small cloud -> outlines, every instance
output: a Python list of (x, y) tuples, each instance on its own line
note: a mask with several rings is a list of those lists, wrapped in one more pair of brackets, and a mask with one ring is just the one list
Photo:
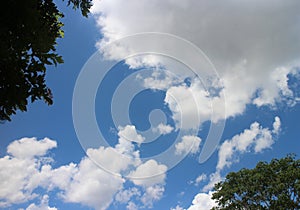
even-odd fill
[(146, 188), (145, 192), (141, 198), (141, 202), (143, 203), (145, 207), (150, 208), (154, 207), (153, 206), (153, 202), (156, 201), (160, 200), (162, 198), (164, 191), (164, 187), (160, 185), (155, 185)]
[(130, 201), (126, 207), (127, 210), (138, 210), (139, 209), (137, 205), (134, 203)]
[(195, 181), (195, 186), (196, 186), (200, 185), (198, 184), (206, 180), (207, 179), (207, 175), (203, 173), (197, 177)]
[(135, 187), (132, 188), (123, 190), (118, 192), (115, 197), (115, 200), (120, 203), (128, 203), (133, 196), (140, 196), (141, 194), (141, 192)]
[(165, 135), (171, 133), (174, 129), (172, 126), (168, 125), (167, 125), (160, 123), (157, 127), (153, 128), (153, 132), (160, 133), (158, 134)]
[(141, 144), (145, 139), (142, 135), (138, 134), (134, 125), (127, 125), (124, 127), (119, 126), (118, 129), (119, 129), (118, 136), (121, 138), (126, 140), (130, 142), (135, 142), (139, 144)]
[(10, 144), (9, 145), (7, 149), (7, 153), (17, 158), (32, 158), (35, 156), (41, 156), (45, 155), (48, 150), (58, 147), (56, 141), (54, 141), (48, 138), (45, 138), (41, 140), (37, 141), (37, 139), (35, 138), (22, 138), (22, 139), (14, 141)]
[(209, 191), (208, 193), (199, 193), (195, 196), (193, 202), (192, 200), (192, 205), (187, 209), (190, 210), (198, 210), (202, 209), (205, 210), (210, 209), (216, 206), (217, 205), (215, 201), (212, 198), (213, 191)]
[(281, 126), (281, 121), (279, 117), (277, 116), (276, 115), (275, 120), (273, 124), (273, 133), (275, 134), (279, 134)]
[(182, 141), (180, 142), (175, 145), (176, 151), (175, 149), (175, 154), (179, 155), (188, 153), (189, 151), (192, 154), (194, 154), (198, 152), (199, 150), (199, 146), (201, 142), (201, 139), (199, 137), (195, 136), (186, 135), (188, 136), (182, 136)]
[(181, 208), (178, 204), (175, 208), (170, 208), (170, 210), (184, 210), (182, 206)]

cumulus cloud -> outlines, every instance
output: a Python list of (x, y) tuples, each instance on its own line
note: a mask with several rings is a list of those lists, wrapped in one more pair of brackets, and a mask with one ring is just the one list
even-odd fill
[(166, 124), (167, 125), (160, 123), (157, 127), (153, 128), (153, 132), (156, 132), (162, 135), (165, 135), (170, 133), (175, 129), (171, 126)]
[[(51, 148), (56, 147), (56, 142), (47, 138), (40, 140), (33, 138), (23, 138), (13, 142), (9, 145), (7, 150), (10, 155), (5, 156), (0, 159), (0, 175), (3, 179), (0, 183), (0, 207), (7, 207), (13, 204), (23, 203), (31, 200), (39, 196), (33, 191), (39, 187), (49, 190), (59, 189), (64, 201), (80, 203), (100, 209), (105, 209), (110, 203), (114, 194), (121, 188), (124, 181), (122, 178), (114, 176), (102, 170), (98, 167), (88, 158), (83, 158), (78, 166), (72, 163), (53, 169), (49, 162), (45, 162), (43, 157)], [(48, 196), (44, 196), (40, 205), (33, 204), (29, 205), (27, 209), (43, 209), (47, 208)]]
[(78, 167), (78, 171), (73, 177), (72, 181), (66, 189), (64, 189), (63, 196), (64, 200), (68, 202), (80, 203), (85, 205), (90, 206), (96, 209), (103, 210), (107, 208), (113, 200), (113, 196), (121, 189), (123, 188), (123, 184), (125, 180), (119, 176), (115, 176), (103, 170), (96, 165), (88, 158), (84, 158), (80, 163)]
[[(34, 198), (38, 196), (32, 191), (36, 188), (35, 180), (36, 176), (41, 173), (41, 164), (49, 165), (43, 161), (42, 156), (46, 154), (47, 150), (56, 147), (56, 142), (47, 138), (43, 139), (39, 141), (35, 138), (22, 138), (22, 139), (14, 141), (7, 147), (7, 153), (9, 154), (1, 158), (0, 159), (0, 175), (1, 179), (0, 186), (0, 207), (6, 207), (12, 204), (25, 202)], [(45, 179), (42, 176), (41, 180)]]
[(130, 142), (135, 142), (139, 144), (140, 144), (145, 140), (144, 137), (137, 133), (136, 129), (134, 125), (126, 125), (125, 127), (121, 127), (117, 128), (119, 129), (118, 135), (121, 139), (126, 140)]
[[(95, 160), (85, 157), (84, 156), (78, 164), (72, 163), (55, 168), (50, 164), (54, 161), (46, 155), (48, 151), (57, 146), (56, 141), (47, 138), (39, 140), (35, 138), (24, 138), (14, 141), (8, 146), (7, 151), (8, 155), (0, 158), (0, 208), (7, 208), (14, 204), (19, 204), (28, 202), (38, 198), (39, 194), (36, 193), (36, 189), (43, 189), (47, 192), (54, 191), (58, 192), (57, 196), (65, 202), (79, 203), (86, 206), (101, 210), (108, 208), (111, 203), (115, 200), (121, 203), (129, 201), (128, 209), (134, 209), (135, 204), (130, 201), (131, 197), (140, 195), (141, 202), (146, 206), (152, 206), (154, 201), (159, 200), (164, 190), (165, 173), (167, 169), (165, 165), (160, 165), (154, 160), (149, 160), (143, 164), (139, 158), (139, 153), (131, 146), (122, 142), (122, 137), (119, 137), (119, 142), (115, 148), (109, 147), (105, 148), (101, 147), (97, 149), (90, 149), (86, 152)], [(124, 189), (124, 183), (129, 180), (122, 177), (121, 172), (127, 169), (132, 171), (133, 176), (138, 177), (142, 176), (144, 179), (137, 181), (133, 181), (137, 186), (128, 190)], [(42, 196), (40, 204), (32, 203), (26, 208), (29, 210), (43, 209), (54, 210), (57, 208), (48, 206), (49, 195)], [(102, 159), (109, 160), (112, 167), (105, 170), (96, 165), (94, 161)], [(120, 161), (117, 150), (127, 154), (130, 158), (126, 161)], [(158, 173), (161, 175), (147, 179), (147, 177)], [(118, 173), (109, 173), (108, 169)], [(25, 148), (27, 152), (22, 152)]]
[(190, 152), (192, 154), (194, 154), (198, 152), (199, 150), (199, 146), (201, 142), (201, 139), (197, 136), (183, 136), (181, 141), (175, 145), (176, 151), (175, 149), (175, 154), (179, 155), (184, 154)]
[(167, 166), (166, 166), (162, 164), (158, 164), (155, 160), (151, 159), (146, 162), (140, 165), (133, 171), (129, 174), (129, 176), (134, 184), (147, 187), (152, 186), (156, 184), (163, 184), (165, 180), (166, 176), (165, 172), (167, 171)]
[[(223, 2), (203, 1), (188, 0), (183, 2), (179, 0), (162, 2), (157, 0), (149, 2), (133, 0), (124, 6), (120, 0), (100, 1), (95, 0), (92, 10), (103, 37), (98, 43), (98, 47), (110, 58), (121, 59), (133, 49), (142, 49), (143, 46), (154, 45), (163, 50), (165, 46), (162, 38), (149, 43), (137, 42), (125, 47), (115, 46), (110, 49), (104, 48), (107, 44), (119, 38), (137, 33), (153, 31), (175, 34), (188, 40), (195, 44), (205, 52), (215, 65), (222, 82), (222, 87), (213, 83), (204, 89), (197, 80), (191, 80), (191, 84), (187, 86), (182, 83), (182, 78), (178, 82), (167, 73), (163, 76), (157, 72), (144, 79), (145, 86), (155, 89), (163, 89), (167, 91), (165, 102), (169, 105), (178, 128), (197, 128), (203, 122), (209, 120), (215, 122), (222, 119), (239, 115), (244, 112), (248, 104), (253, 104), (259, 107), (267, 105), (275, 106), (277, 102), (284, 101), (291, 105), (295, 104), (296, 99), (288, 84), (289, 76), (295, 75), (293, 67), (299, 65), (300, 39), (298, 35), (300, 30), (299, 15), (297, 9), (300, 5), (299, 1), (293, 0), (283, 4), (280, 0), (254, 1), (245, 2), (241, 4), (233, 0)], [(142, 57), (138, 55), (135, 62), (133, 57), (128, 63), (131, 67), (152, 66), (163, 66), (168, 71), (178, 73), (176, 68), (162, 56), (151, 55)], [(226, 116), (223, 109), (217, 108), (223, 106), (225, 102)], [(186, 74), (186, 78), (193, 78), (192, 74)], [(179, 47), (176, 51), (180, 52), (183, 48)], [(216, 104), (212, 110), (211, 104)], [(217, 94), (212, 94), (217, 89)], [(138, 16), (139, 22), (135, 21)]]
[(208, 210), (216, 206), (217, 205), (215, 201), (212, 198), (213, 191), (209, 191), (208, 193), (200, 193), (195, 196), (192, 202), (192, 205), (187, 209), (190, 210)]
[[(242, 5), (233, 0), (223, 2), (220, 6), (219, 2), (203, 1), (195, 1), (191, 0), (183, 2), (178, 0), (161, 2), (157, 0), (148, 3), (136, 0), (128, 2), (125, 6), (120, 0), (106, 1), (101, 1), (95, 0), (91, 11), (95, 16), (103, 37), (102, 42), (108, 42), (125, 36), (147, 31), (154, 31), (170, 33), (186, 38), (202, 48), (220, 67), (220, 71), (225, 71), (229, 69), (244, 60), (247, 60), (248, 64), (251, 69), (256, 69), (256, 73), (260, 71), (266, 71), (275, 66), (277, 67), (298, 58), (299, 50), (299, 23), (297, 20), (299, 16), (297, 9), (300, 3), (296, 0), (293, 0), (283, 4), (280, 0), (270, 1), (256, 1), (246, 2)], [(277, 24), (269, 24), (273, 22)], [(139, 21), (136, 20), (138, 16)]]
[(154, 160), (151, 159), (137, 167), (135, 171), (132, 171), (129, 175), (130, 178), (131, 176), (131, 180), (135, 185), (140, 186), (144, 187), (144, 193), (141, 195), (140, 200), (143, 203), (144, 207), (151, 208), (153, 207), (153, 203), (161, 199), (163, 195), (166, 176), (167, 166), (163, 165), (164, 164), (159, 164)]
[(17, 158), (31, 158), (35, 156), (41, 156), (45, 155), (48, 150), (57, 147), (57, 143), (55, 141), (48, 139), (50, 138), (45, 138), (39, 141), (38, 142), (36, 138), (23, 138), (21, 139), (13, 142), (9, 145), (7, 149), (7, 153)]

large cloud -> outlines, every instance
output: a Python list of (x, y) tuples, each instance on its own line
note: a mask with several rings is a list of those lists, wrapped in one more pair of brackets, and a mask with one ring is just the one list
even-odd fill
[(109, 206), (113, 199), (113, 197), (119, 190), (123, 188), (123, 184), (125, 180), (118, 176), (114, 176), (104, 171), (97, 166), (89, 159), (85, 157), (80, 163), (78, 167), (78, 172), (72, 177), (73, 179), (70, 183), (68, 187), (64, 189), (63, 199), (68, 202), (80, 203), (101, 210), (105, 209)]
[(179, 0), (171, 1), (163, 1), (155, 0), (150, 2), (135, 0), (130, 1), (124, 5), (121, 0), (95, 0), (92, 11), (97, 17), (97, 22), (104, 37), (103, 42), (114, 40), (121, 37), (137, 33), (150, 31), (165, 32), (175, 34), (187, 39), (193, 42), (203, 49), (214, 61), (221, 70), (231, 70), (232, 67), (242, 63), (241, 61), (248, 61), (246, 66), (258, 73), (262, 73), (293, 61), (298, 58), (300, 43), (300, 39), (298, 35), (300, 26), (298, 9), (300, 5), (299, 1), (295, 0), (284, 2), (280, 0), (255, 1), (244, 1), (243, 4), (235, 0), (228, 0), (223, 2), (187, 0), (183, 2)]
[[(164, 190), (164, 185), (166, 166), (157, 164), (153, 159), (143, 163), (139, 159), (139, 152), (134, 150), (131, 142), (125, 139), (119, 135), (119, 142), (114, 148), (110, 147), (105, 148), (101, 147), (97, 149), (89, 149), (88, 152), (95, 160), (105, 159), (110, 161), (111, 168), (104, 170), (99, 167), (89, 158), (83, 157), (78, 165), (73, 163), (54, 168), (52, 166), (53, 159), (45, 155), (49, 150), (57, 146), (56, 141), (47, 138), (40, 140), (33, 138), (24, 138), (12, 142), (7, 148), (8, 155), (0, 158), (0, 208), (7, 208), (14, 204), (20, 204), (35, 200), (40, 198), (40, 204), (32, 203), (26, 209), (55, 209), (57, 208), (48, 206), (49, 195), (39, 195), (36, 190), (39, 189), (39, 194), (43, 188), (47, 194), (51, 191), (57, 192), (57, 196), (65, 202), (79, 203), (100, 210), (108, 208), (113, 201), (117, 193), (118, 196), (117, 201), (121, 202), (127, 199), (130, 204), (128, 208), (139, 207), (130, 200), (133, 195), (142, 195), (139, 199), (144, 206), (152, 206), (154, 201), (159, 200)], [(130, 180), (122, 177), (121, 172), (127, 169), (132, 170), (133, 176), (145, 178), (138, 181), (131, 180), (136, 186), (128, 194), (124, 187), (124, 183)], [(120, 161), (120, 155), (125, 154), (129, 157), (127, 161)], [(162, 175), (147, 179), (153, 173), (157, 173), (158, 170)], [(110, 169), (119, 174), (106, 172)], [(123, 190), (124, 194), (120, 194)]]
[[(176, 122), (187, 118), (191, 119), (186, 128), (196, 128), (202, 121), (210, 120), (212, 111), (216, 114), (214, 121), (224, 118), (242, 114), (245, 110), (247, 104), (254, 104), (259, 107), (265, 105), (273, 105), (285, 99), (289, 104), (294, 104), (295, 100), (293, 92), (288, 85), (288, 77), (297, 73), (292, 67), (299, 65), (300, 43), (299, 34), (300, 30), (299, 13), (300, 2), (296, 0), (285, 2), (280, 0), (254, 1), (245, 1), (241, 3), (235, 0), (229, 0), (222, 2), (200, 0), (174, 1), (161, 1), (155, 0), (150, 2), (133, 0), (124, 5), (121, 0), (105, 0), (101, 1), (95, 0), (92, 11), (96, 19), (103, 37), (97, 44), (105, 52), (105, 44), (125, 36), (143, 32), (163, 32), (178, 35), (194, 43), (207, 54), (215, 65), (223, 83), (222, 94), (213, 96), (207, 94), (206, 90), (211, 87), (200, 87), (196, 79), (191, 86), (178, 85), (178, 81), (170, 79), (169, 74), (162, 80), (152, 76), (144, 79), (144, 87), (167, 88), (167, 93), (178, 95), (177, 105), (167, 96), (165, 101), (170, 107), (173, 113), (173, 117)], [(152, 55), (143, 59), (139, 57), (134, 61), (127, 62), (135, 67), (139, 61), (144, 66), (161, 64), (166, 59)], [(180, 96), (192, 92), (195, 96), (198, 107), (201, 122), (198, 122), (195, 110), (190, 100)], [(110, 58), (120, 59), (131, 49), (118, 47), (110, 52)], [(226, 107), (226, 117), (222, 109), (211, 110), (210, 103), (216, 103), (218, 108), (223, 106), (224, 100)], [(176, 73), (176, 68), (166, 62), (166, 69)], [(135, 43), (129, 47), (136, 48), (148, 43)], [(163, 40), (155, 40), (158, 47), (164, 47)], [(178, 51), (183, 50), (178, 47)]]
[[(289, 86), (289, 77), (299, 76), (299, 68), (300, 40), (300, 15), (298, 11), (300, 7), (300, 1), (296, 0), (287, 1), (275, 0), (261, 1), (257, 0), (240, 2), (236, 0), (216, 1), (198, 0), (146, 1), (134, 0), (124, 3), (120, 0), (95, 0), (92, 10), (103, 37), (96, 45), (111, 59), (120, 59), (127, 55), (131, 49), (113, 45), (113, 49), (106, 49), (105, 45), (119, 38), (130, 35), (143, 32), (161, 32), (170, 33), (185, 38), (198, 46), (213, 62), (222, 81), (222, 85), (213, 82), (204, 87), (200, 80), (194, 78), (188, 73), (175, 77), (168, 73), (163, 76), (156, 72), (145, 78), (137, 77), (145, 88), (161, 89), (166, 91), (165, 103), (170, 107), (175, 125), (175, 129), (184, 129), (188, 131), (199, 127), (204, 122), (210, 120), (214, 122), (243, 114), (250, 103), (258, 107), (265, 106), (276, 107), (277, 103), (284, 103), (288, 105), (294, 105), (298, 100), (295, 96), (295, 90)], [(256, 122), (239, 134), (224, 142), (220, 147), (216, 172), (209, 176), (210, 180), (205, 190), (210, 190), (214, 183), (221, 180), (220, 170), (231, 165), (235, 154), (249, 152), (260, 152), (274, 144), (274, 137), (280, 132), (280, 119), (276, 117), (272, 128), (264, 128)], [(164, 58), (152, 55), (141, 57), (131, 58), (126, 61), (131, 68), (143, 66), (164, 66), (169, 72), (178, 73), (176, 67)], [(211, 205), (208, 194), (200, 194), (195, 197), (193, 208), (199, 209), (203, 198)], [(155, 44), (163, 50), (164, 40), (156, 40)], [(132, 48), (140, 48), (148, 43), (133, 43)], [(187, 84), (185, 77), (191, 77)], [(225, 104), (226, 114), (222, 108)], [(213, 111), (211, 104), (215, 104)], [(182, 47), (176, 50), (181, 51)]]

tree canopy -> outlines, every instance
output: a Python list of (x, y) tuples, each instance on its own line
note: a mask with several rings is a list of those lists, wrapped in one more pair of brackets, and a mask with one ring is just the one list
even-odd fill
[[(48, 104), (53, 104), (51, 91), (47, 86), (45, 82), (46, 69), (47, 65), (56, 65), (64, 62), (62, 57), (56, 53), (57, 39), (64, 36), (61, 19), (64, 15), (59, 11), (53, 0), (12, 0), (8, 1), (3, 1), (0, 10), (0, 66), (0, 120), (11, 120), (11, 115), (16, 113), (17, 110), (26, 111), (27, 109), (28, 99), (32, 102), (38, 99), (42, 99)], [(75, 9), (80, 9), (83, 16), (87, 17), (91, 4), (91, 0), (69, 0), (67, 3)]]
[(222, 209), (252, 209), (275, 209), (273, 210), (282, 209), (289, 210), (300, 209), (300, 160), (296, 160), (294, 155), (289, 155), (281, 159), (273, 159), (270, 163), (264, 162), (259, 162), (254, 169), (243, 169), (237, 172), (232, 172), (227, 175), (225, 180), (216, 184), (215, 187), (216, 192), (214, 193), (212, 198), (216, 200), (218, 204), (218, 207), (214, 207), (213, 210)]

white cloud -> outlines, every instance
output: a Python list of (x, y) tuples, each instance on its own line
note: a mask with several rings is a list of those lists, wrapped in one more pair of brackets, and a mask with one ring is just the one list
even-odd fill
[(236, 135), (231, 139), (226, 141), (220, 146), (219, 153), (219, 158), (217, 166), (217, 170), (222, 170), (225, 166), (229, 167), (232, 163), (232, 158), (234, 154), (239, 152), (242, 153), (249, 151), (250, 147), (254, 146), (254, 152), (260, 152), (265, 149), (270, 148), (274, 141), (274, 134), (278, 134), (278, 130), (280, 129), (280, 118), (276, 116), (273, 125), (273, 131), (268, 128), (262, 128), (259, 123), (255, 122), (250, 125), (250, 129), (246, 129), (241, 133)]
[(165, 180), (166, 176), (167, 166), (158, 164), (155, 160), (151, 159), (137, 167), (135, 171), (132, 171), (129, 175), (130, 178), (131, 176), (131, 180), (135, 185), (142, 186), (144, 189), (144, 194), (140, 197), (140, 201), (143, 203), (144, 207), (151, 208), (152, 208), (154, 202), (160, 200), (163, 196)]
[(141, 186), (147, 187), (152, 186), (156, 184), (164, 184), (164, 183), (166, 176), (167, 166), (166, 166), (162, 164), (158, 164), (155, 160), (151, 159), (146, 162), (138, 166), (135, 171), (132, 171), (129, 175), (129, 176), (134, 184)]
[(72, 178), (78, 171), (77, 165), (73, 163), (69, 163), (71, 164), (61, 166), (57, 168), (53, 169), (51, 165), (47, 164), (44, 164), (39, 167), (37, 167), (37, 171), (33, 172), (35, 173), (30, 174), (30, 178), (29, 180), (25, 180), (23, 181), (27, 182), (26, 187), (27, 188), (32, 190), (40, 186), (48, 189), (51, 190), (55, 188), (65, 189), (69, 187), (69, 185), (72, 180)]
[(141, 192), (135, 187), (132, 188), (123, 190), (118, 192), (115, 197), (115, 201), (122, 203), (128, 203), (133, 196), (140, 196)]
[[(223, 142), (219, 148), (218, 157), (218, 162), (214, 173), (210, 174), (208, 183), (203, 187), (202, 192), (197, 194), (194, 199), (192, 205), (187, 210), (199, 210), (201, 209), (206, 210), (210, 209), (216, 205), (215, 201), (211, 199), (212, 194), (212, 190), (215, 184), (222, 180), (221, 173), (222, 169), (230, 166), (235, 161), (239, 160), (235, 158), (237, 154), (241, 153), (250, 152), (252, 148), (256, 153), (271, 147), (274, 142), (274, 139), (279, 133), (281, 125), (280, 119), (277, 115), (274, 120), (272, 128), (263, 128), (259, 123), (255, 122), (251, 124), (249, 129), (245, 129), (242, 133), (236, 135), (232, 138)], [(205, 174), (201, 174), (196, 178), (195, 184), (199, 183), (207, 178)]]
[(198, 152), (199, 150), (199, 146), (201, 142), (201, 139), (199, 137), (195, 136), (183, 136), (182, 139), (182, 141), (176, 144), (175, 147), (176, 148), (175, 153), (176, 154), (180, 155), (183, 154), (190, 152), (192, 154), (194, 154)]
[[(198, 128), (200, 124), (200, 115), (199, 110), (197, 106), (196, 99), (200, 100), (208, 94), (204, 91), (199, 91), (197, 96), (195, 96), (192, 88), (188, 87), (184, 84), (179, 86), (174, 86), (168, 89), (164, 100), (165, 102), (169, 107), (172, 112), (172, 117), (176, 124), (176, 129), (183, 129), (187, 130), (194, 129), (198, 129)], [(203, 109), (206, 110), (204, 111), (209, 110), (210, 113), (210, 109)], [(200, 98), (196, 98), (199, 94)], [(207, 101), (205, 98), (204, 102)]]
[[(283, 4), (280, 0), (252, 1), (242, 3), (232, 0), (221, 3), (212, 1), (160, 1), (156, 0), (149, 2), (134, 0), (124, 5), (120, 0), (100, 1), (95, 0), (92, 11), (103, 36), (103, 39), (99, 41), (98, 46), (104, 50), (107, 43), (122, 37), (143, 32), (162, 32), (174, 34), (185, 38), (198, 46), (208, 55), (215, 65), (223, 84), (220, 95), (209, 96), (205, 90), (218, 87), (212, 82), (211, 86), (203, 88), (197, 81), (193, 80), (190, 87), (177, 83), (172, 85), (172, 78), (168, 77), (154, 76), (144, 79), (149, 87), (167, 89), (167, 94), (165, 100), (173, 113), (173, 118), (177, 122), (176, 127), (185, 129), (198, 128), (201, 123), (208, 120), (217, 121), (221, 119), (239, 115), (244, 112), (248, 104), (254, 104), (258, 106), (269, 105), (274, 106), (277, 102), (281, 102), (287, 99), (289, 104), (293, 105), (296, 100), (288, 84), (288, 75), (293, 75), (292, 67), (299, 64), (300, 44), (299, 32), (300, 28), (298, 9), (300, 5), (299, 0), (293, 0)], [(137, 58), (127, 62), (134, 67), (141, 65), (148, 66), (164, 66), (166, 70), (177, 73), (177, 69), (162, 57), (152, 55)], [(156, 40), (152, 43), (139, 43), (138, 41), (125, 49), (118, 45), (105, 52), (115, 59), (121, 58), (134, 48), (139, 49), (146, 45), (154, 44), (160, 49), (165, 49), (164, 40)], [(225, 100), (226, 116), (224, 110), (220, 109)], [(210, 104), (216, 104), (213, 111)], [(178, 47), (177, 52), (183, 51)], [(138, 16), (140, 21), (135, 21)], [(196, 111), (198, 107), (199, 117)], [(183, 127), (179, 124), (183, 121)], [(191, 93), (195, 96), (193, 100)]]
[(183, 208), (178, 205), (174, 208), (170, 208), (170, 210), (185, 210)]
[(26, 209), (27, 210), (59, 210), (55, 207), (52, 207), (48, 206), (49, 198), (49, 196), (48, 195), (44, 195), (41, 200), (40, 204), (38, 205), (37, 205), (33, 203), (29, 205)]
[(57, 143), (55, 141), (48, 139), (50, 138), (45, 138), (39, 141), (38, 142), (36, 138), (22, 138), (22, 139), (15, 141), (9, 145), (7, 149), (7, 153), (17, 158), (31, 158), (35, 156), (41, 156), (45, 155), (48, 150), (57, 147)]
[(209, 183), (203, 187), (202, 191), (205, 192), (207, 192), (213, 189), (214, 185), (219, 182), (222, 181), (222, 178), (219, 170), (217, 170), (217, 171), (211, 174), (210, 173), (209, 179)]
[[(22, 138), (22, 139), (14, 141), (7, 147), (7, 152), (9, 155), (0, 158), (0, 175), (1, 179), (0, 186), (0, 207), (6, 207), (12, 204), (25, 202), (34, 198), (38, 196), (33, 192), (37, 184), (34, 183), (36, 178), (41, 172), (41, 165), (47, 166), (48, 162), (44, 160), (42, 156), (46, 154), (49, 149), (56, 147), (56, 142), (47, 138), (45, 138), (39, 141), (35, 138)], [(43, 180), (46, 178), (42, 177), (39, 179)]]
[(146, 188), (145, 192), (141, 198), (141, 200), (145, 207), (152, 208), (153, 206), (153, 202), (160, 200), (162, 198), (164, 191), (164, 187), (160, 185), (154, 185)]
[(277, 116), (276, 115), (275, 120), (273, 124), (273, 133), (278, 134), (279, 134), (281, 126), (281, 121), (279, 117)]
[(199, 184), (200, 183), (206, 180), (207, 179), (207, 175), (203, 173), (197, 177), (195, 181), (195, 185), (198, 186)]
[[(8, 147), (9, 155), (0, 158), (0, 208), (4, 208), (9, 207), (14, 204), (21, 204), (32, 200), (40, 196), (34, 191), (37, 189), (44, 189), (47, 193), (55, 189), (59, 198), (66, 202), (79, 203), (93, 208), (99, 210), (105, 209), (112, 203), (114, 199), (119, 202), (129, 201), (131, 197), (141, 195), (142, 204), (149, 206), (153, 205), (153, 202), (159, 200), (164, 190), (164, 182), (165, 181), (167, 166), (157, 164), (155, 160), (150, 160), (143, 164), (139, 158), (139, 152), (134, 150), (134, 147), (126, 143), (122, 142), (123, 138), (121, 137), (116, 149), (111, 147), (95, 149), (90, 149), (86, 152), (95, 160), (101, 160), (110, 161), (111, 170), (118, 173), (110, 173), (97, 166), (90, 158), (83, 157), (78, 165), (73, 163), (55, 168), (51, 166), (52, 159), (45, 156), (50, 149), (56, 147), (56, 142), (49, 139), (41, 140), (25, 138), (12, 142)], [(136, 177), (143, 177), (144, 179), (136, 182), (137, 186), (144, 190), (141, 191), (134, 187), (126, 191), (123, 184), (129, 180), (121, 177), (121, 172), (127, 170), (136, 169), (131, 172)], [(48, 202), (49, 198), (47, 195), (42, 198), (40, 204), (31, 203), (27, 208), (28, 210), (43, 209), (55, 210), (55, 207), (49, 207)], [(124, 161), (120, 161), (120, 154), (127, 154), (128, 160)], [(22, 147), (33, 151), (20, 152)], [(156, 175), (158, 172), (160, 175), (147, 179), (148, 176)], [(134, 202), (128, 208), (134, 209)]]
[(245, 129), (244, 131), (239, 134), (235, 135), (232, 139), (227, 140), (223, 142), (219, 149), (218, 156), (218, 162), (216, 167), (216, 171), (210, 175), (208, 184), (204, 186), (203, 191), (204, 193), (212, 189), (217, 182), (221, 181), (221, 171), (226, 167), (231, 167), (232, 163), (238, 161), (237, 155), (242, 153), (249, 152), (253, 149), (255, 153), (261, 152), (265, 149), (270, 148), (274, 142), (274, 140), (280, 129), (280, 117), (275, 117), (272, 130), (268, 128), (263, 128), (259, 123), (255, 122), (251, 124), (249, 129)]
[(214, 207), (216, 206), (216, 204), (212, 197), (213, 192), (211, 191), (207, 192), (209, 193), (200, 193), (195, 196), (193, 202), (192, 200), (192, 205), (187, 209), (189, 210), (209, 210)]
[(127, 206), (126, 207), (127, 210), (138, 210), (138, 206), (134, 203), (133, 202), (129, 202)]
[(114, 196), (119, 190), (123, 188), (123, 183), (126, 181), (119, 176), (115, 176), (111, 174), (104, 171), (88, 158), (83, 158), (78, 166), (78, 171), (73, 177), (73, 179), (69, 186), (65, 189), (62, 195), (65, 201), (69, 202), (80, 203), (92, 207), (96, 209), (103, 210), (109, 206), (112, 201)]
[[(221, 119), (243, 114), (248, 104), (253, 104), (259, 107), (267, 105), (275, 106), (277, 102), (287, 102), (292, 106), (296, 100), (288, 84), (288, 76), (293, 74), (293, 66), (299, 65), (300, 43), (300, 26), (298, 9), (300, 5), (299, 0), (292, 0), (284, 3), (280, 0), (252, 1), (247, 1), (242, 4), (234, 0), (224, 2), (206, 1), (181, 0), (165, 1), (154, 0), (150, 2), (135, 0), (122, 4), (121, 0), (107, 0), (99, 1), (95, 0), (92, 10), (102, 33), (103, 39), (98, 42), (98, 47), (105, 51), (105, 44), (122, 37), (129, 35), (147, 31), (154, 31), (170, 33), (183, 37), (197, 45), (208, 55), (215, 65), (223, 83), (221, 88), (213, 84), (208, 87), (203, 87), (199, 81), (192, 78), (190, 85), (179, 83), (174, 83), (170, 77), (152, 75), (144, 80), (144, 86), (156, 89), (166, 89), (165, 101), (172, 112), (172, 116), (176, 124), (176, 129), (198, 129), (201, 124), (208, 120), (215, 122)], [(274, 136), (280, 132), (280, 119), (276, 117), (272, 128), (262, 128), (259, 123), (254, 123), (247, 129), (222, 144), (219, 151), (219, 158), (216, 172), (210, 176), (210, 184), (207, 189), (211, 188), (214, 182), (220, 179), (220, 170), (231, 165), (236, 154), (251, 151), (260, 152), (272, 145), (274, 141)], [(165, 64), (160, 57), (151, 55), (128, 60), (127, 63), (133, 68), (142, 66), (163, 66), (168, 70), (174, 72), (169, 63)], [(104, 53), (114, 59), (124, 58), (131, 49), (120, 46), (114, 46)], [(212, 95), (209, 88), (220, 88), (221, 94)], [(149, 43), (140, 43), (136, 42), (131, 48), (141, 48)], [(156, 40), (156, 44), (160, 50), (164, 48), (163, 40)], [(226, 111), (226, 116), (221, 108), (225, 101)], [(201, 208), (197, 204), (201, 203), (196, 200), (194, 208)], [(216, 104), (213, 111), (210, 104)], [(177, 147), (185, 148), (183, 143)], [(207, 197), (203, 194), (197, 198)], [(138, 16), (139, 22), (135, 21)]]
[[(225, 71), (230, 69), (239, 63), (243, 60), (247, 60), (249, 68), (256, 69), (256, 72), (263, 71), (267, 71), (274, 66), (277, 67), (298, 58), (299, 50), (299, 39), (298, 35), (300, 23), (297, 21), (299, 14), (297, 10), (300, 4), (297, 0), (293, 0), (284, 4), (279, 0), (257, 1), (246, 2), (242, 5), (233, 0), (221, 3), (208, 1), (194, 1), (190, 0), (183, 2), (179, 0), (162, 2), (157, 0), (151, 1), (150, 3), (136, 0), (130, 1), (127, 5), (123, 5), (121, 0), (105, 1), (101, 1), (95, 0), (92, 11), (96, 18), (102, 34), (104, 43), (124, 36), (147, 31), (154, 31), (170, 33), (181, 36), (191, 41), (201, 47), (218, 65), (220, 71)], [(271, 20), (277, 24), (269, 24)], [(163, 42), (157, 44), (163, 47)], [(136, 17), (139, 17), (139, 22), (136, 21)]]
[(253, 103), (257, 105), (258, 106), (267, 105), (265, 104), (275, 105), (276, 99), (280, 101), (281, 96), (286, 97), (288, 98), (293, 97), (293, 91), (289, 89), (288, 82), (288, 75), (292, 73), (292, 69), (289, 69), (285, 67), (279, 67), (281, 68), (276, 68), (275, 70), (270, 76), (265, 84), (268, 87), (264, 87), (259, 93), (258, 97), (254, 99)]
[(160, 123), (157, 127), (153, 128), (153, 131), (158, 133), (162, 135), (165, 135), (171, 133), (174, 129), (172, 126), (168, 125), (167, 125)]
[(145, 78), (141, 75), (139, 74), (137, 75), (137, 79), (142, 80), (143, 84), (144, 87), (156, 90), (166, 90), (174, 85), (182, 83), (182, 80), (177, 77), (176, 76), (176, 75), (164, 70), (154, 70), (150, 76)]
[[(72, 163), (53, 169), (47, 162), (45, 163), (42, 156), (46, 154), (48, 150), (56, 146), (56, 142), (46, 138), (42, 140), (38, 140), (35, 138), (24, 138), (13, 142), (8, 146), (8, 152), (11, 156), (6, 156), (0, 159), (0, 175), (2, 180), (0, 183), (0, 207), (7, 207), (13, 204), (28, 202), (39, 195), (33, 193), (36, 188), (41, 187), (48, 190), (57, 189), (61, 189), (61, 194), (65, 201), (70, 202), (75, 202), (80, 203), (100, 209), (105, 209), (110, 203), (115, 193), (120, 190), (124, 181), (122, 178), (114, 176), (102, 170), (98, 167), (89, 159), (83, 158), (78, 166)], [(48, 198), (47, 196), (42, 199), (41, 205), (31, 204), (28, 209), (46, 208), (46, 201)], [(23, 148), (27, 151), (22, 152)]]
[(139, 144), (140, 144), (145, 140), (144, 137), (137, 133), (136, 129), (134, 125), (127, 125), (124, 127), (119, 127), (118, 130), (119, 128), (118, 136), (121, 138), (130, 142), (135, 142)]

